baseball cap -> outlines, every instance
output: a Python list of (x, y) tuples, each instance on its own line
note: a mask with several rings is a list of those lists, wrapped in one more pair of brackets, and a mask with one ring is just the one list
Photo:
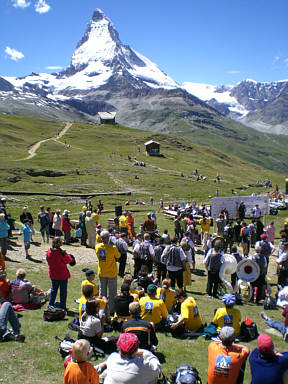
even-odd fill
[(262, 239), (266, 239), (267, 238), (267, 234), (264, 233), (260, 235), (261, 240)]
[(63, 214), (64, 213), (65, 214), (69, 214), (71, 212), (68, 210), (64, 210)]
[(93, 270), (89, 269), (88, 268), (85, 272), (86, 276), (88, 277), (92, 275), (95, 275), (95, 272)]
[(82, 210), (85, 211), (87, 211), (87, 207), (84, 205), (83, 207), (82, 205)]
[(139, 346), (139, 342), (138, 338), (135, 334), (131, 333), (122, 333), (119, 337), (117, 344), (123, 353), (132, 353), (136, 352)]
[(274, 353), (274, 344), (272, 339), (269, 335), (265, 334), (260, 334), (257, 340), (258, 348), (259, 352), (262, 354), (270, 354)]

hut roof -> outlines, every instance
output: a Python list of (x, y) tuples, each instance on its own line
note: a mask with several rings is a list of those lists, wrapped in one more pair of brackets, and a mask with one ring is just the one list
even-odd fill
[(151, 140), (149, 141), (148, 141), (145, 143), (143, 144), (146, 146), (152, 144), (152, 143), (160, 145), (161, 144), (155, 141)]
[(110, 119), (114, 119), (116, 115), (116, 112), (98, 112), (98, 116), (99, 115), (101, 119), (106, 120)]

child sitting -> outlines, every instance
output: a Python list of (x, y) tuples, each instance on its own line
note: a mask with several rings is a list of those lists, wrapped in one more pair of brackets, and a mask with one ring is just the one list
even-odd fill
[(166, 306), (169, 313), (171, 313), (173, 305), (177, 300), (176, 301), (175, 294), (175, 290), (171, 289), (171, 279), (167, 278), (162, 281), (162, 287), (158, 287), (157, 290), (157, 296), (158, 298), (163, 300)]
[(72, 355), (72, 361), (68, 364), (64, 374), (64, 379), (63, 384), (72, 384), (76, 383), (87, 384), (93, 383), (95, 384), (99, 384), (99, 378), (98, 374), (93, 365), (86, 361), (88, 360), (89, 354), (90, 343), (86, 340), (82, 339), (76, 341), (73, 346)]
[(2, 296), (6, 301), (10, 301), (11, 287), (10, 281), (6, 279), (7, 275), (5, 270), (1, 269), (0, 270), (0, 296)]
[(143, 264), (140, 269), (138, 277), (133, 281), (133, 283), (137, 283), (137, 290), (140, 290), (142, 287), (146, 293), (147, 291), (147, 289), (148, 285), (153, 284), (154, 284), (158, 281), (157, 280), (156, 278), (155, 280), (152, 274), (149, 274), (148, 267), (148, 266)]

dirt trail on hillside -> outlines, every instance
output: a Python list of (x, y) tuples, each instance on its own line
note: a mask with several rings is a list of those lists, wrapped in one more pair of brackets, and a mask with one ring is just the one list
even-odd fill
[(56, 141), (62, 137), (70, 128), (72, 125), (72, 123), (66, 123), (64, 128), (56, 135), (50, 138), (45, 139), (38, 142), (37, 142), (30, 147), (28, 151), (29, 153), (29, 155), (25, 158), (21, 160), (28, 160), (34, 157), (38, 153), (36, 153), (42, 143), (52, 140)]

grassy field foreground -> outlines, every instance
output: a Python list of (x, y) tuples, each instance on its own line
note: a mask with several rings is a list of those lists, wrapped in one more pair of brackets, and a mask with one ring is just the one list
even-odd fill
[[(96, 257), (88, 258), (85, 264), (85, 248), (76, 245), (70, 248), (78, 255), (82, 250), (81, 259), (75, 267), (70, 267), (71, 275), (68, 286), (68, 300), (69, 312), (66, 320), (58, 322), (49, 323), (43, 321), (43, 308), (39, 310), (22, 312), (20, 320), (22, 325), (22, 331), (26, 336), (25, 344), (13, 343), (0, 343), (0, 369), (2, 382), (7, 384), (30, 383), (61, 383), (63, 379), (62, 375), (63, 361), (58, 351), (58, 342), (54, 336), (63, 338), (68, 331), (72, 337), (76, 338), (78, 334), (69, 330), (67, 325), (77, 311), (79, 306), (73, 301), (80, 296), (80, 284), (84, 276), (81, 268), (88, 267), (97, 271)], [(209, 342), (200, 337), (193, 340), (183, 340), (172, 338), (171, 335), (159, 334), (159, 342), (158, 351), (162, 357), (164, 374), (168, 375), (175, 370), (176, 366), (182, 363), (190, 363), (198, 368), (204, 384), (207, 378), (207, 350)], [(192, 274), (192, 286), (188, 288), (189, 292), (197, 301), (203, 321), (209, 323), (212, 319), (214, 310), (222, 305), (220, 300), (210, 299), (205, 296), (206, 276)], [(45, 260), (40, 264), (24, 261), (20, 263), (7, 262), (8, 277), (14, 280), (15, 272), (20, 266), (26, 268), (29, 279), (46, 290), (50, 287), (50, 281), (48, 277), (48, 270)], [(267, 327), (259, 314), (264, 307), (249, 303), (244, 306), (239, 307), (243, 319), (248, 316), (257, 323), (259, 332), (267, 332)], [(272, 337), (278, 350), (282, 351), (286, 350), (287, 346), (278, 332), (273, 332)], [(158, 220), (160, 231), (167, 227), (172, 233), (172, 223), (161, 214)], [(276, 283), (275, 266), (274, 258), (271, 259), (269, 270), (269, 283)], [(45, 256), (46, 246), (40, 246), (36, 251), (37, 259), (42, 260)], [(282, 321), (280, 309), (269, 312), (269, 316)], [(197, 254), (197, 265), (199, 272), (204, 271), (202, 264), (203, 255)], [(277, 232), (285, 217), (285, 211), (277, 219)], [(249, 363), (246, 368), (245, 383), (250, 383)], [(17, 256), (17, 252), (10, 251), (9, 256), (21, 261)], [(252, 351), (256, 346), (256, 340), (247, 344)], [(91, 360), (94, 364), (100, 362)], [(119, 278), (118, 285), (122, 284)], [(21, 246), (21, 241), (16, 242)], [(275, 294), (275, 286), (272, 290)], [(140, 218), (139, 212), (137, 222)], [(38, 234), (36, 240), (40, 239)], [(129, 271), (130, 267), (125, 270)]]

